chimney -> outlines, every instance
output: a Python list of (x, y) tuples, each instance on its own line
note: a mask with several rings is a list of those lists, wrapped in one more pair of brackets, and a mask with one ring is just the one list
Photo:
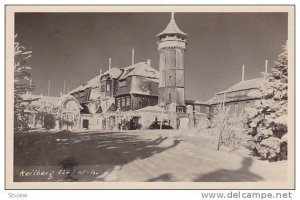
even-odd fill
[(244, 81), (244, 77), (245, 69), (245, 65), (243, 65), (242, 68), (242, 81)]
[(109, 71), (111, 68), (111, 58), (109, 58)]
[(151, 59), (147, 59), (147, 64), (150, 68), (151, 66)]
[(265, 60), (265, 73), (268, 73), (268, 60)]
[(135, 51), (134, 53), (134, 47), (132, 50), (132, 65), (134, 65), (134, 55)]

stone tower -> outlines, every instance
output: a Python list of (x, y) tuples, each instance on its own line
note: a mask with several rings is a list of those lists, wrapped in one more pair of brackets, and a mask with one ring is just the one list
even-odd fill
[(174, 13), (171, 14), (171, 19), (165, 30), (157, 35), (159, 39), (158, 44), (158, 49), (160, 58), (159, 63), (159, 104), (174, 105), (171, 107), (176, 107), (176, 112), (184, 112), (185, 108), (184, 75), (184, 52), (186, 48), (187, 38), (187, 34), (181, 31), (178, 27), (175, 21), (174, 17)]

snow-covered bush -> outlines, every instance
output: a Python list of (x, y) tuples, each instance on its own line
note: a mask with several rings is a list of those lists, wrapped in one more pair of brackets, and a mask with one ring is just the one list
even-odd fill
[(55, 128), (56, 123), (55, 120), (54, 115), (52, 114), (45, 114), (44, 117), (44, 128), (49, 129), (47, 130)]
[(271, 73), (264, 73), (264, 79), (259, 90), (251, 92), (250, 96), (258, 99), (254, 106), (247, 109), (247, 117), (246, 122), (249, 128), (247, 133), (252, 136), (252, 147), (253, 151), (262, 157), (262, 158), (270, 160), (277, 160), (286, 159), (287, 155), (287, 141), (282, 139), (287, 132), (287, 114), (288, 92), (288, 54), (286, 46), (283, 46), (284, 51), (279, 56), (272, 69)]
[(236, 150), (238, 148), (242, 145), (244, 145), (248, 140), (247, 134), (246, 134), (243, 122), (244, 118), (243, 113), (239, 114), (230, 112), (230, 107), (226, 106), (225, 106), (224, 102), (220, 104), (219, 105), (215, 114), (213, 114), (212, 121), (212, 128), (216, 133), (218, 137), (218, 141), (217, 150), (219, 150), (221, 145), (228, 147), (230, 151)]
[(199, 130), (204, 130), (209, 128), (210, 126), (210, 121), (205, 117), (201, 117), (197, 123), (196, 125)]

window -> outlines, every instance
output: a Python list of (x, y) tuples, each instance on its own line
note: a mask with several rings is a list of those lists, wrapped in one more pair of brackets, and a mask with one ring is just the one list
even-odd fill
[(195, 109), (197, 112), (201, 112), (201, 106), (199, 105), (195, 105)]
[(173, 79), (171, 78), (173, 77), (169, 76), (169, 80)]
[(106, 86), (106, 91), (109, 92), (110, 92), (111, 87), (110, 86), (112, 85), (108, 84)]
[(91, 90), (90, 90), (86, 92), (86, 100), (89, 100), (90, 98), (90, 94)]
[(169, 101), (172, 102), (172, 97), (170, 92), (169, 95)]
[(103, 85), (105, 84), (101, 85), (101, 92), (105, 92), (105, 85)]
[(208, 115), (209, 111), (209, 107), (206, 107), (206, 112)]
[(121, 106), (124, 107), (125, 105), (125, 97), (122, 97), (121, 100)]
[(212, 109), (213, 114), (217, 114), (217, 107), (215, 106), (213, 106)]
[(238, 111), (238, 103), (235, 103), (234, 106), (234, 110), (237, 111)]
[(121, 101), (118, 97), (117, 102), (117, 108), (120, 108), (121, 107), (120, 103), (121, 105)]
[(177, 107), (177, 112), (179, 113), (183, 113), (183, 108), (181, 107)]
[(127, 96), (126, 99), (126, 106), (130, 106), (130, 96)]
[(125, 87), (126, 85), (126, 80), (120, 80), (119, 83), (119, 87)]

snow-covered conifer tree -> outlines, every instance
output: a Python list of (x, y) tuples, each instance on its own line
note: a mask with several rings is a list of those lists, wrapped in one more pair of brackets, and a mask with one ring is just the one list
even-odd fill
[(255, 105), (246, 110), (248, 114), (247, 121), (249, 128), (248, 132), (252, 137), (252, 149), (262, 157), (269, 160), (274, 160), (285, 159), (287, 154), (287, 142), (283, 137), (287, 132), (287, 118), (288, 90), (288, 54), (287, 47), (283, 45), (283, 52), (279, 56), (272, 69), (271, 73), (264, 73), (264, 79), (259, 90), (250, 93), (250, 96), (260, 99), (255, 104)]
[[(27, 93), (32, 91), (34, 87), (32, 85), (29, 71), (31, 68), (27, 65), (27, 61), (31, 56), (32, 52), (31, 51), (27, 51), (25, 47), (20, 44), (19, 42), (15, 41), (14, 44), (14, 132), (17, 133), (22, 132), (28, 129), (28, 119), (25, 113), (26, 104), (30, 103), (33, 99), (25, 99), (21, 96)], [(15, 36), (15, 40), (16, 38), (18, 36)]]

